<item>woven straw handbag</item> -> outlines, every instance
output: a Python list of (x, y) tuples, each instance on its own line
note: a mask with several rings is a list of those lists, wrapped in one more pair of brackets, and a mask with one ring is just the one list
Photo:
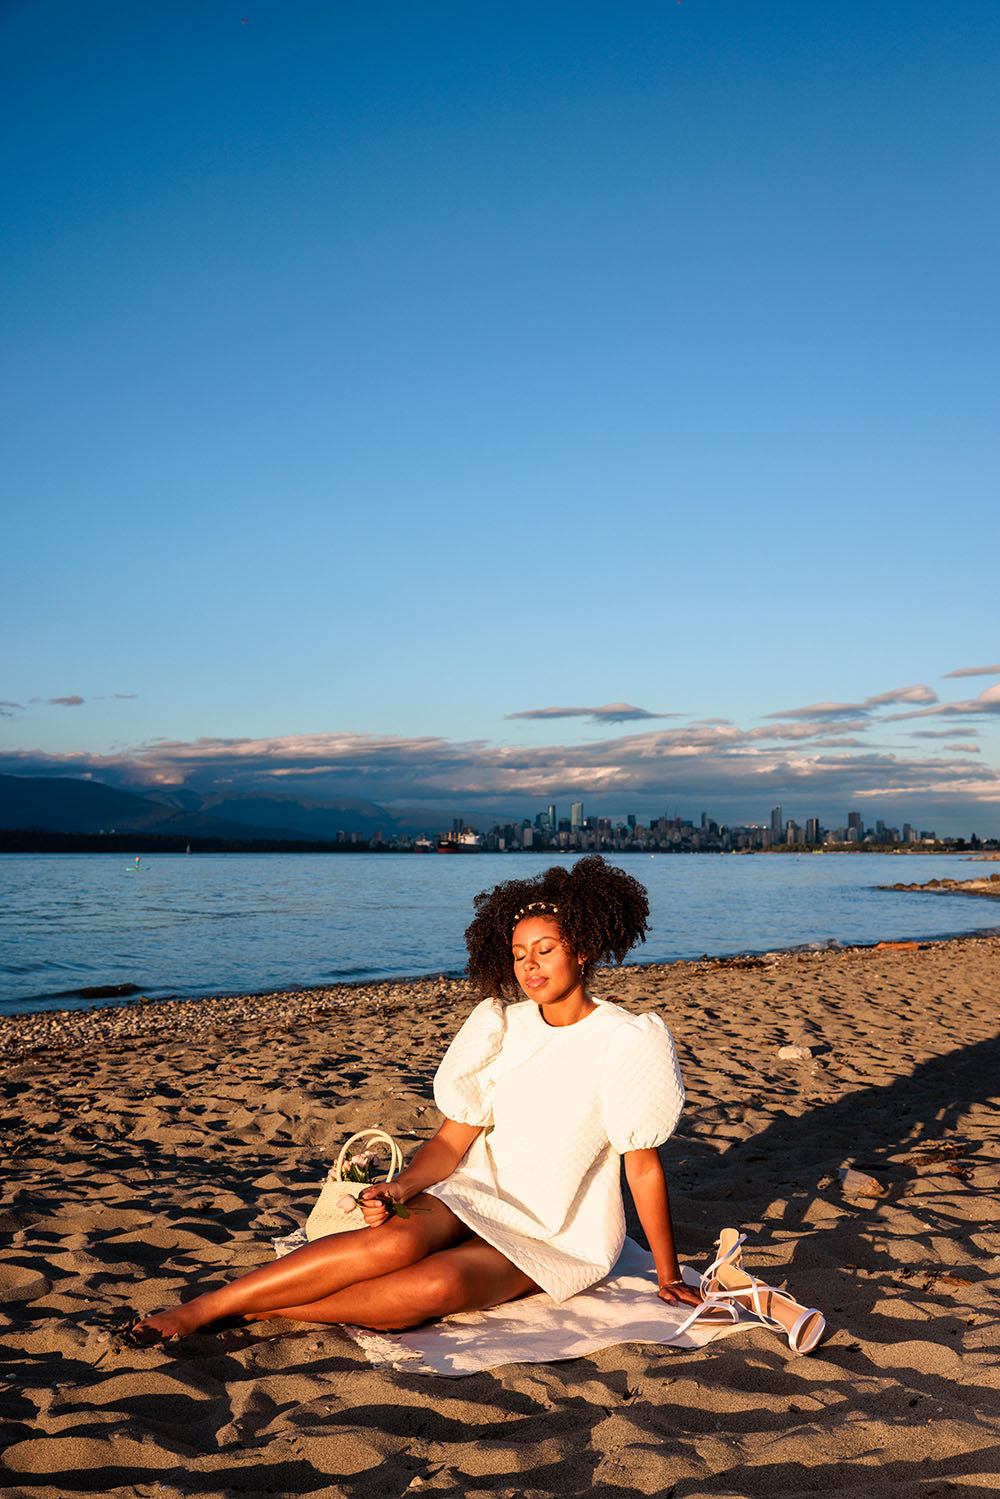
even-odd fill
[(389, 1154), (388, 1170), (383, 1180), (390, 1183), (402, 1167), (402, 1153), (398, 1144), (387, 1132), (378, 1128), (370, 1128), (352, 1135), (342, 1147), (335, 1165), (331, 1167), (322, 1185), (319, 1197), (305, 1224), (306, 1238), (311, 1241), (326, 1235), (362, 1228), (366, 1225), (359, 1207), (353, 1207), (348, 1212), (338, 1204), (349, 1195), (354, 1201), (366, 1184), (344, 1180), (343, 1174), (351, 1148), (364, 1140), (363, 1150), (376, 1145), (387, 1145)]

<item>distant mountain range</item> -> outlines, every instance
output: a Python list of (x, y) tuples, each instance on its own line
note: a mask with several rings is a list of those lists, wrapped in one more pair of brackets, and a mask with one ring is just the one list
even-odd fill
[(266, 838), (286, 841), (335, 840), (338, 831), (371, 833), (380, 827), (386, 835), (397, 830), (396, 819), (375, 804), (354, 799), (311, 803), (280, 797), (199, 796), (195, 793), (138, 795), (92, 781), (67, 778), (0, 776), (0, 828), (43, 830), (68, 833), (137, 832), (156, 835), (219, 838), (233, 841)]
[[(204, 794), (181, 787), (139, 795), (90, 780), (54, 777), (24, 777), (0, 775), (0, 829), (90, 834), (133, 832), (160, 836), (217, 838), (226, 840), (335, 841), (339, 831), (360, 833), (367, 838), (379, 830), (385, 838), (400, 832), (436, 831), (450, 826), (454, 813), (410, 808), (392, 812), (377, 804), (356, 798), (308, 800), (287, 796)], [(491, 813), (473, 817), (472, 826), (489, 826), (495, 819)]]

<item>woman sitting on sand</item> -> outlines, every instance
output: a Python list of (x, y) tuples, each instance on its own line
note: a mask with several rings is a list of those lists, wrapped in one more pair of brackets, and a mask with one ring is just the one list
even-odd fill
[[(225, 1286), (135, 1324), (136, 1337), (151, 1342), (186, 1333), (223, 1318), (287, 1318), (316, 1323), (349, 1323), (380, 1330), (407, 1328), (442, 1315), (487, 1308), (542, 1289), (561, 1302), (606, 1277), (621, 1251), (625, 1230), (618, 1159), (624, 1155), (627, 1180), (656, 1265), (659, 1297), (668, 1304), (699, 1302), (680, 1276), (664, 1175), (657, 1151), (676, 1126), (684, 1098), (674, 1045), (663, 1021), (651, 1014), (637, 1016), (588, 994), (585, 987), (596, 963), (621, 959), (646, 932), (647, 892), (633, 877), (593, 856), (524, 881), (507, 881), (475, 898), (476, 915), (466, 934), (470, 977), (485, 997), (460, 1028), (437, 1071), (433, 1092), (445, 1122), (392, 1183), (372, 1186), (359, 1195), (366, 1227), (315, 1240)], [(417, 1210), (404, 1219), (386, 1208), (389, 1199)]]

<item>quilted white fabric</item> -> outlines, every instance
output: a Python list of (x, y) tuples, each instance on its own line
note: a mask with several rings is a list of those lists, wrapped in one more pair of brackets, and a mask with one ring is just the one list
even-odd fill
[(618, 1259), (626, 1235), (618, 1165), (621, 1152), (661, 1145), (675, 1129), (685, 1098), (673, 1040), (661, 1019), (653, 1015), (634, 1016), (612, 1003), (598, 1001), (596, 1010), (570, 1027), (547, 1026), (536, 1004), (527, 1001), (507, 1006), (486, 999), (472, 1012), (447, 1051), (435, 1079), (435, 1100), (447, 1118), (485, 1127), (451, 1177), (428, 1190), (446, 1203), (465, 1223), (526, 1273), (558, 1303), (604, 1278)]
[[(629, 1342), (668, 1343), (680, 1349), (700, 1348), (715, 1339), (761, 1324), (741, 1309), (738, 1322), (725, 1319), (711, 1307), (686, 1330), (680, 1331), (692, 1308), (669, 1306), (656, 1298), (657, 1279), (652, 1256), (628, 1239), (621, 1255), (608, 1278), (558, 1307), (542, 1292), (485, 1311), (457, 1314), (402, 1333), (380, 1333), (343, 1323), (342, 1327), (375, 1366), (406, 1372), (458, 1376), (513, 1363), (538, 1363), (577, 1358), (603, 1348)], [(682, 1268), (687, 1284), (698, 1287), (699, 1275), (690, 1267)]]

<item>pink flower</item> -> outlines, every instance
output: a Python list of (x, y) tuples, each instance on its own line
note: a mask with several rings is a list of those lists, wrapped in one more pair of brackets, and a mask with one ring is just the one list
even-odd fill
[(356, 1198), (349, 1194), (345, 1194), (337, 1200), (337, 1208), (345, 1213), (351, 1212), (358, 1206)]

